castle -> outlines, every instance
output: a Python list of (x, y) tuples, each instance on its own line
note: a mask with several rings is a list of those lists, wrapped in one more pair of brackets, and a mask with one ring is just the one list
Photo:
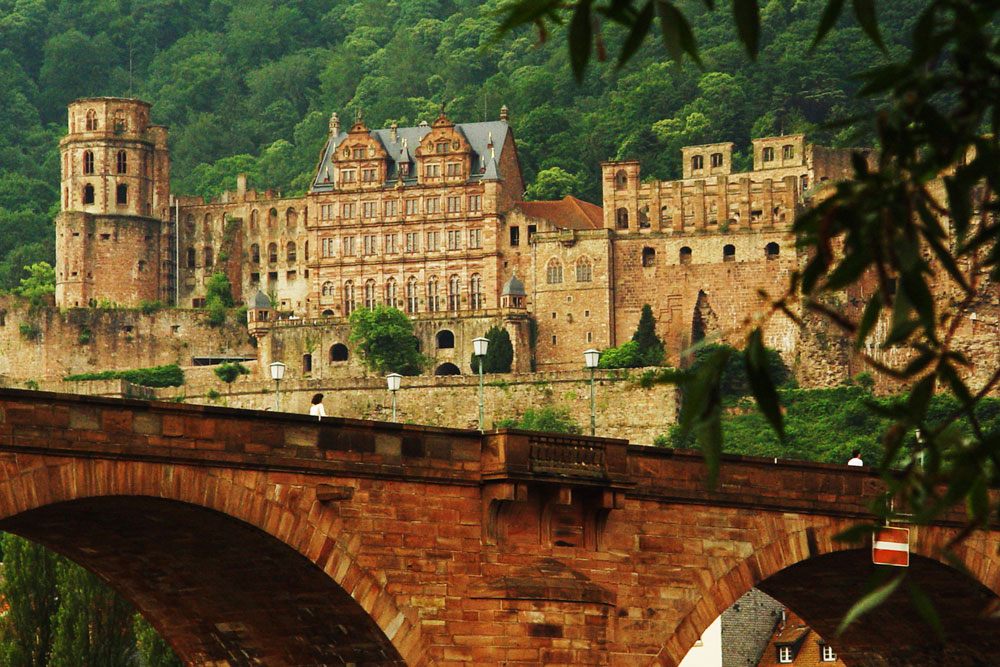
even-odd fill
[[(135, 99), (87, 98), (69, 105), (68, 133), (62, 141), (62, 210), (56, 222), (56, 305), (64, 310), (110, 303), (134, 307), (151, 300), (190, 309), (205, 305), (205, 283), (214, 272), (226, 272), (238, 300), (264, 293), (249, 314), (261, 361), (281, 360), (310, 377), (334, 377), (361, 371), (347, 344), (347, 318), (355, 308), (386, 304), (408, 313), (436, 375), (469, 372), (472, 339), (494, 324), (508, 328), (515, 348), (515, 371), (580, 368), (584, 349), (618, 346), (632, 336), (643, 304), (651, 304), (671, 362), (695, 339), (737, 331), (764, 293), (780, 294), (800, 260), (789, 235), (790, 224), (815, 188), (849, 175), (849, 152), (810, 145), (802, 134), (754, 140), (752, 170), (733, 173), (731, 142), (685, 147), (680, 181), (642, 181), (638, 161), (603, 162), (602, 207), (570, 197), (550, 202), (523, 201), (524, 185), (506, 106), (497, 121), (457, 124), (442, 114), (430, 124), (370, 130), (359, 116), (345, 132), (334, 113), (310, 189), (304, 196), (291, 198), (249, 189), (241, 176), (236, 189), (210, 201), (170, 193), (167, 129), (149, 124), (150, 104)], [(766, 323), (766, 343), (793, 356), (800, 330), (781, 315)]]

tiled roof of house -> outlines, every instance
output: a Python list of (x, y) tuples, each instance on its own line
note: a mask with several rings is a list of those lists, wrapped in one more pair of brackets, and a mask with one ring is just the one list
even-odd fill
[(562, 200), (554, 201), (543, 201), (519, 202), (516, 206), (525, 216), (547, 219), (556, 227), (562, 229), (599, 229), (603, 227), (603, 215), (601, 207), (581, 200), (571, 196), (566, 196)]
[[(787, 611), (784, 624), (779, 622), (756, 667), (845, 667), (843, 661), (835, 657), (831, 660), (824, 658), (824, 647), (827, 643), (794, 613)], [(788, 659), (782, 661), (780, 653), (782, 648), (790, 649)]]

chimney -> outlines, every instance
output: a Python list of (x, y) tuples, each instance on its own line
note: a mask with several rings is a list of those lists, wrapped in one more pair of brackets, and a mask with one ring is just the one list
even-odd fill
[(506, 123), (508, 122), (509, 112), (507, 105), (503, 104), (500, 110), (500, 121)]
[(335, 111), (331, 116), (329, 122), (329, 129), (330, 135), (335, 137), (339, 134), (340, 128), (340, 123), (338, 115)]
[(394, 143), (397, 139), (397, 135), (398, 123), (395, 120), (390, 126), (390, 140)]
[(247, 178), (245, 172), (237, 175), (237, 194), (239, 200), (243, 200), (246, 190)]

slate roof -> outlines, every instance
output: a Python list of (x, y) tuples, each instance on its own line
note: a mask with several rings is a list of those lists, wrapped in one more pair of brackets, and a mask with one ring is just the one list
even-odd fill
[[(454, 124), (455, 130), (468, 141), (474, 154), (469, 182), (487, 179), (500, 179), (492, 159), (499, 163), (509, 129), (508, 123), (502, 121)], [(409, 163), (409, 173), (404, 178), (404, 183), (415, 183), (417, 179), (415, 152), (423, 138), (433, 130), (428, 124), (414, 127), (401, 127), (396, 129), (396, 140), (392, 140), (392, 130), (387, 128), (371, 130), (370, 135), (381, 143), (388, 155), (388, 163), (386, 187), (394, 187), (398, 178), (399, 164)], [(323, 150), (318, 168), (312, 186), (312, 192), (326, 192), (335, 190), (331, 157), (338, 147), (348, 136), (348, 132), (343, 131), (328, 140)], [(323, 179), (329, 174), (328, 182)], [(492, 139), (492, 152), (489, 145)]]
[(270, 309), (272, 306), (270, 299), (262, 291), (258, 290), (251, 298), (248, 304), (249, 309)]
[(558, 229), (599, 229), (603, 227), (603, 213), (601, 207), (571, 196), (566, 196), (562, 200), (552, 201), (518, 202), (515, 207), (527, 216), (545, 219), (551, 222)]
[(524, 285), (515, 275), (504, 284), (501, 296), (526, 296)]

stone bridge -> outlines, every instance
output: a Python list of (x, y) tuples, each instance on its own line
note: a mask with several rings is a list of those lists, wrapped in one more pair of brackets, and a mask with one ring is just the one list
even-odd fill
[(947, 524), (912, 530), (912, 577), (933, 600), (944, 620), (948, 641), (941, 645), (901, 592), (838, 638), (832, 630), (849, 604), (861, 594), (873, 571), (868, 548), (836, 542), (834, 534), (867, 515), (866, 504), (880, 489), (880, 479), (870, 470), (735, 456), (725, 459), (717, 487), (708, 489), (703, 463), (695, 453), (630, 446), (624, 441), (510, 431), (486, 433), (295, 415), (0, 389), (0, 528), (43, 543), (98, 574), (140, 609), (188, 664), (218, 666), (285, 665), (676, 665), (712, 620), (752, 586), (760, 587), (804, 617), (850, 666), (1000, 664), (1000, 623), (995, 616), (1000, 580), (999, 533), (975, 533), (956, 551), (968, 574), (946, 563), (938, 552), (958, 529)]

